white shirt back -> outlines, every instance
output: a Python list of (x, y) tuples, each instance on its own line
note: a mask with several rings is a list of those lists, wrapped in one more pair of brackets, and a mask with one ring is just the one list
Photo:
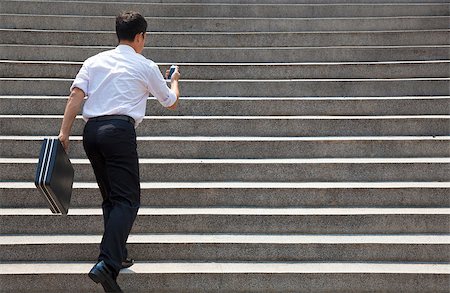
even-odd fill
[(106, 115), (127, 115), (133, 118), (136, 122), (135, 127), (144, 119), (147, 99), (150, 93), (165, 107), (169, 107), (175, 103), (177, 98), (175, 93), (168, 87), (158, 67), (154, 62), (135, 52), (133, 48), (127, 45), (119, 45), (115, 49), (103, 52), (89, 58), (84, 62), (71, 87), (71, 91), (74, 87), (80, 88), (86, 94), (87, 98), (83, 108), (83, 117), (86, 121), (90, 118)]

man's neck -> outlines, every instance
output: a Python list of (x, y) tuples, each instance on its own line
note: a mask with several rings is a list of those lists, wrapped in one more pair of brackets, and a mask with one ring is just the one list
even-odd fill
[(135, 52), (137, 52), (137, 49), (135, 44), (133, 43), (135, 42), (125, 41), (121, 41), (120, 40), (119, 45), (125, 45), (129, 46), (134, 49)]

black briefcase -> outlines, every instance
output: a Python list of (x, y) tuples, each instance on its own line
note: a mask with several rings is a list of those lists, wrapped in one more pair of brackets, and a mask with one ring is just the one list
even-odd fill
[(48, 201), (51, 211), (56, 214), (67, 214), (70, 202), (74, 177), (74, 170), (70, 161), (61, 143), (58, 138), (45, 138), (42, 144), (35, 179), (35, 185)]

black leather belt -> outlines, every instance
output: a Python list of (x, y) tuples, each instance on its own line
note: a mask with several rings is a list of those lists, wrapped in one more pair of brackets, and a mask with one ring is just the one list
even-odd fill
[(126, 115), (106, 115), (104, 116), (100, 116), (91, 118), (90, 117), (88, 121), (100, 121), (117, 120), (121, 120), (129, 122), (133, 124), (133, 125), (135, 124), (135, 120), (133, 118)]

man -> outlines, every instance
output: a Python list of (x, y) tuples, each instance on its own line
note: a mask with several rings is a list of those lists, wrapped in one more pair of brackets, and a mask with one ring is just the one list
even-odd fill
[(179, 98), (178, 82), (180, 74), (177, 66), (171, 78), (171, 88), (168, 88), (163, 77), (156, 64), (141, 55), (144, 47), (147, 25), (146, 19), (136, 12), (125, 12), (116, 17), (116, 33), (120, 44), (115, 49), (100, 53), (86, 60), (72, 84), (61, 127), (59, 138), (66, 150), (68, 149), (70, 132), (75, 118), (81, 107), (85, 96), (87, 97), (83, 110), (83, 118), (86, 122), (83, 134), (83, 145), (94, 171), (103, 199), (102, 205), (104, 222), (104, 232), (100, 247), (98, 262), (89, 273), (89, 277), (96, 283), (101, 283), (106, 292), (122, 292), (116, 281), (120, 269), (131, 265), (132, 261), (127, 258), (126, 242), (140, 206), (140, 183), (135, 128), (144, 118), (147, 98), (151, 93), (164, 106), (169, 109), (175, 109)]

